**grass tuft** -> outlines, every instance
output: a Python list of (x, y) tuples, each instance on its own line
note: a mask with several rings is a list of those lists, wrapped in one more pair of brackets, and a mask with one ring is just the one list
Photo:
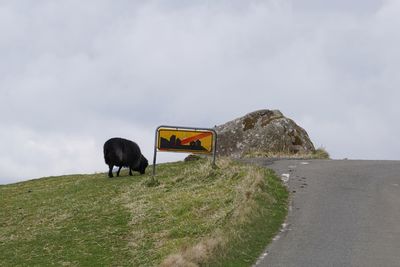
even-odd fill
[(144, 185), (148, 187), (156, 187), (160, 185), (160, 184), (159, 180), (153, 177), (150, 177), (150, 178), (144, 181)]
[(313, 154), (313, 158), (318, 159), (330, 159), (330, 155), (329, 154), (324, 147), (319, 147), (321, 148), (316, 149), (314, 153)]
[(280, 152), (275, 152), (253, 151), (249, 152), (244, 155), (244, 158), (250, 158), (263, 157), (267, 158), (288, 159), (330, 159), (330, 156), (326, 149), (322, 147), (317, 149), (313, 152), (301, 152), (295, 153), (282, 151)]

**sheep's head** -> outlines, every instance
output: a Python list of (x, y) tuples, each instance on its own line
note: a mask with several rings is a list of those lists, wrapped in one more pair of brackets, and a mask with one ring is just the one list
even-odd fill
[(141, 173), (139, 174), (144, 174), (146, 169), (149, 164), (148, 165), (148, 160), (143, 156), (142, 156), (138, 170)]

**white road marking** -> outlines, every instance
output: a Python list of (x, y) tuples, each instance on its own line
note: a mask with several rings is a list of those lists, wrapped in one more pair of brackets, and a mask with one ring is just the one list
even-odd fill
[[(263, 259), (267, 257), (269, 253), (267, 252), (269, 251), (265, 251), (258, 259), (256, 263), (252, 266), (257, 266)], [(288, 225), (287, 223), (283, 223), (281, 226), (281, 228), (279, 232), (282, 233), (286, 231), (288, 231), (291, 229), (288, 229)], [(281, 236), (278, 234), (273, 238), (273, 242), (274, 242), (280, 239)]]
[(310, 163), (308, 162), (301, 162), (302, 165), (308, 165)]
[(257, 266), (264, 258), (268, 256), (268, 252), (266, 252), (262, 254), (257, 261), (253, 266)]
[(281, 175), (281, 178), (284, 183), (287, 183), (288, 182), (290, 178), (290, 174), (286, 173), (285, 173)]

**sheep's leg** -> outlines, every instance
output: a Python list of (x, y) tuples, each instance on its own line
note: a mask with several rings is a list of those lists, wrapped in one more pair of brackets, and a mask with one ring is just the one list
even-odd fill
[(109, 166), (109, 173), (108, 174), (109, 178), (112, 178), (113, 176), (112, 172), (113, 168), (113, 166), (111, 163)]
[(119, 177), (120, 171), (122, 168), (122, 166), (120, 166), (117, 172), (117, 177)]
[(129, 167), (129, 175), (132, 176), (133, 174), (132, 173), (132, 169), (133, 168)]

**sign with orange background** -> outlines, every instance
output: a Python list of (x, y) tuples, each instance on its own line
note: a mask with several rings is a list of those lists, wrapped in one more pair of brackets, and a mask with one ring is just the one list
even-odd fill
[(161, 151), (169, 151), (180, 152), (199, 153), (208, 154), (213, 152), (214, 136), (213, 131), (198, 130), (200, 131), (193, 130), (179, 129), (159, 128), (158, 131), (157, 148)]

